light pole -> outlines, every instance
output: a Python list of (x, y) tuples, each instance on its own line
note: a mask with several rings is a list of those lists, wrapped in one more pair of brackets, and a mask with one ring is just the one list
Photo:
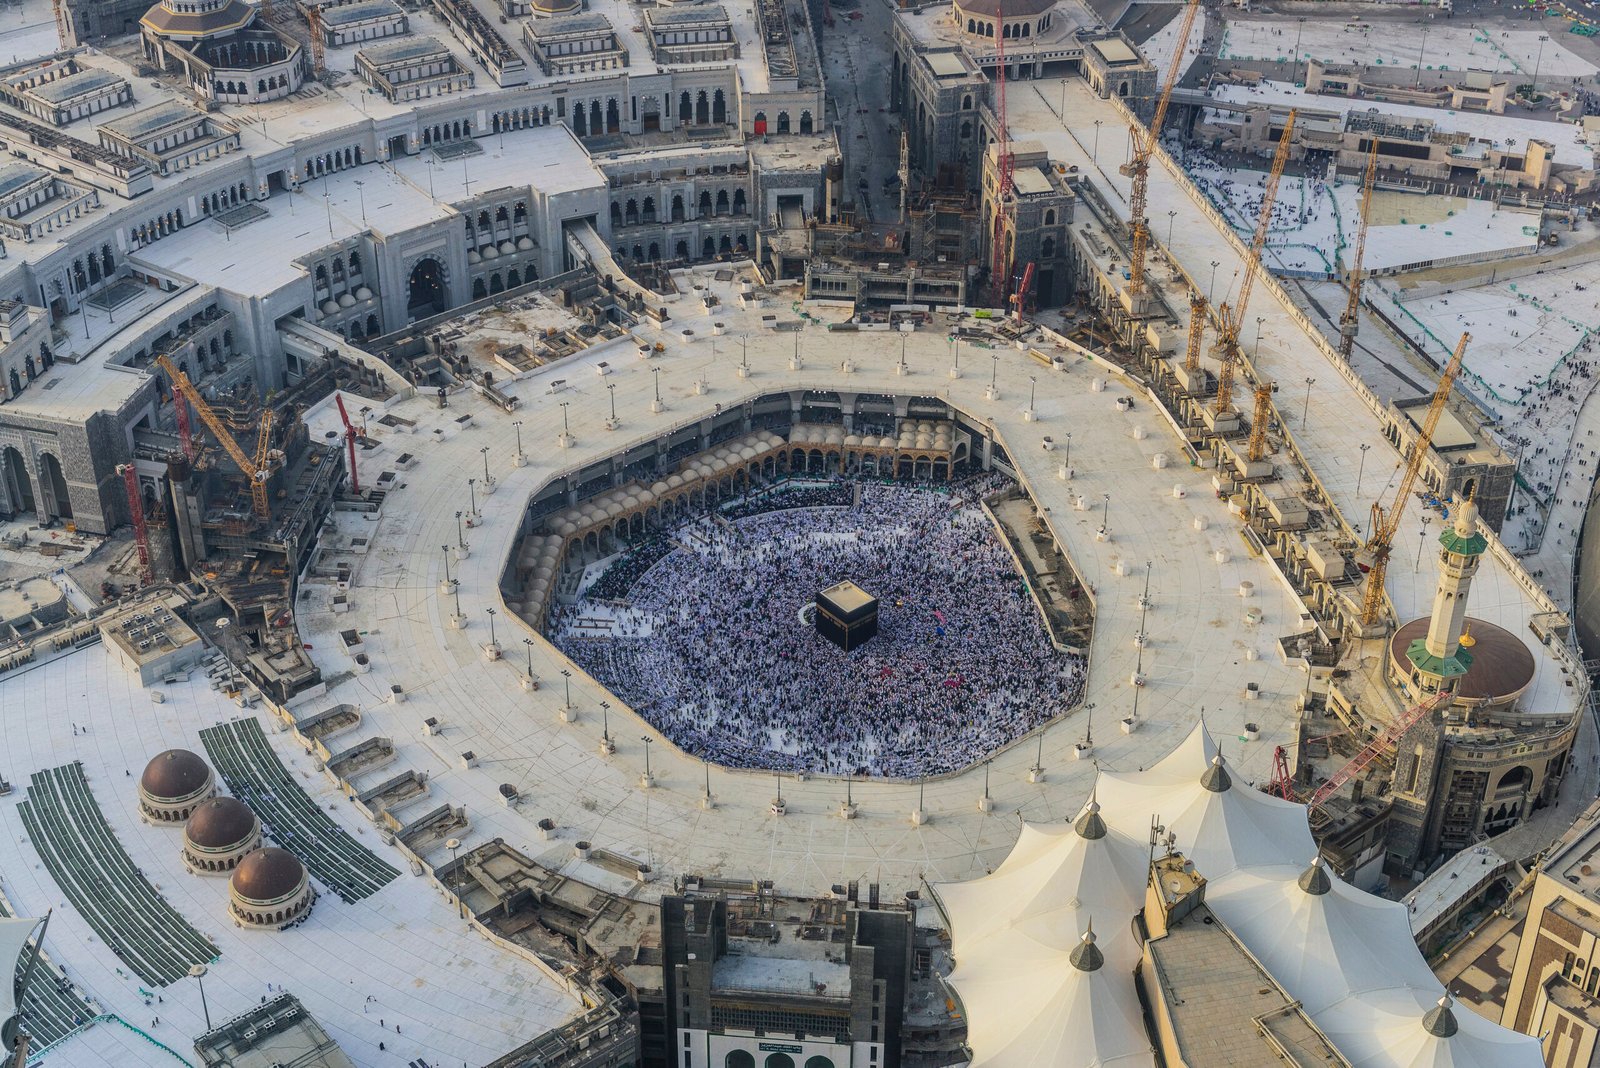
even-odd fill
[(1297, 19), (1298, 24), (1295, 51), (1291, 67), (1291, 73), (1293, 79), (1298, 77), (1298, 67), (1300, 60), (1300, 43), (1304, 25), (1306, 18), (1302, 16)]
[(458, 510), (454, 513), (458, 524), (458, 548), (464, 550), (466, 547), (462, 522), (463, 512)]
[(496, 645), (494, 620), (497, 613), (495, 608), (491, 606), (485, 609), (489, 618), (490, 638), (490, 646)]
[(1419, 544), (1415, 565), (1415, 569), (1420, 571), (1420, 561), (1423, 550), (1427, 540), (1427, 530), (1428, 526), (1431, 521), (1431, 517), (1427, 515), (1423, 515), (1421, 520), (1422, 524), (1421, 538)]
[(451, 838), (445, 843), (452, 853), (452, 868), (455, 897), (458, 905), (458, 918), (464, 919), (464, 906), (461, 896), (461, 888), (460, 871), (458, 861), (458, 853), (461, 843), (458, 838)]
[(534, 643), (532, 639), (524, 637), (522, 641), (526, 648), (527, 658), (527, 674), (531, 679), (533, 675), (531, 655), (532, 647)]
[(997, 381), (999, 353), (991, 353), (992, 363), (991, 393), (997, 392)]
[(1255, 341), (1254, 354), (1253, 359), (1259, 359), (1259, 349), (1261, 338), (1262, 328), (1265, 321), (1265, 316), (1257, 316), (1256, 321), (1257, 329)]
[(450, 547), (444, 544), (441, 548), (444, 558), (445, 581), (447, 585), (454, 585), (451, 578), (449, 561), (450, 557)]
[(523, 450), (520, 435), (520, 431), (522, 424), (522, 420), (515, 420), (512, 424), (516, 433), (516, 449), (518, 457), (523, 455)]
[(1216, 271), (1221, 262), (1213, 259), (1210, 263), (1211, 273), (1208, 285), (1208, 295), (1207, 300), (1209, 304), (1213, 302), (1214, 294), (1214, 284)]
[(565, 694), (564, 699), (565, 708), (570, 711), (572, 707), (570, 692), (570, 682), (572, 675), (571, 671), (567, 669), (562, 669), (560, 673), (563, 677), (564, 681), (564, 690)]
[(1363, 443), (1359, 445), (1360, 453), (1360, 460), (1358, 466), (1358, 482), (1356, 490), (1358, 499), (1361, 493), (1362, 481), (1364, 473), (1364, 464), (1367, 452), (1371, 448), (1370, 444)]
[(609, 701), (600, 701), (600, 707), (602, 708), (603, 724), (603, 743), (609, 748), (612, 744), (609, 735)]
[(650, 748), (653, 743), (653, 739), (648, 736), (641, 736), (641, 740), (645, 745), (644, 754), (645, 761), (644, 783), (647, 785), (654, 780), (651, 773), (650, 756)]
[(615, 392), (616, 384), (613, 382), (609, 382), (606, 387), (608, 391), (610, 404), (610, 417), (613, 424), (615, 424), (617, 419), (615, 405)]
[(1109, 503), (1110, 496), (1109, 493), (1103, 493), (1103, 510), (1102, 529), (1108, 529)]
[(454, 604), (454, 612), (456, 619), (460, 621), (460, 626), (465, 627), (465, 618), (462, 613), (459, 599), (460, 593), (459, 583), (454, 583), (452, 589)]
[(1065, 449), (1064, 466), (1070, 470), (1070, 453), (1072, 438), (1071, 431), (1065, 434)]
[(485, 475), (484, 476), (484, 483), (487, 487), (492, 480), (489, 469), (489, 464), (488, 455), (490, 450), (488, 446), (484, 446), (479, 449), (483, 459)]
[(1167, 213), (1169, 217), (1169, 232), (1167, 245), (1170, 251), (1173, 239), (1173, 228), (1177, 212), (1174, 210), (1169, 210)]
[(563, 436), (570, 438), (570, 429), (568, 417), (568, 410), (570, 402), (563, 401), (559, 403), (563, 413)]
[(470, 477), (466, 481), (469, 487), (470, 502), (471, 504), (470, 514), (476, 515), (478, 511), (476, 504), (475, 488), (477, 479)]
[(1417, 67), (1416, 85), (1420, 86), (1422, 75), (1427, 32), (1428, 28), (1426, 22), (1424, 22), (1421, 31), (1421, 43), (1419, 47), (1419, 55)]
[(1311, 389), (1315, 382), (1313, 377), (1308, 376), (1304, 379), (1307, 389), (1303, 408), (1302, 423), (1303, 428), (1307, 425), (1309, 410), (1309, 403), (1311, 396)]
[(654, 378), (654, 400), (658, 410), (662, 404), (662, 400), (659, 387), (659, 380), (660, 368), (652, 366), (652, 371)]
[(1536, 101), (1537, 97), (1537, 80), (1542, 62), (1542, 53), (1544, 45), (1549, 39), (1548, 35), (1541, 34), (1539, 37), (1539, 48), (1530, 86), (1530, 94)]
[(1097, 164), (1098, 142), (1101, 127), (1104, 120), (1096, 119), (1093, 124), (1095, 128), (1092, 153), (1092, 161)]
[(207, 1032), (213, 1030), (209, 1014), (209, 1010), (204, 988), (203, 979), (208, 970), (206, 964), (195, 964), (190, 967), (188, 975), (196, 979), (200, 993)]
[(1029, 410), (1031, 411), (1035, 408), (1036, 386), (1036, 376), (1030, 375), (1030, 393)]

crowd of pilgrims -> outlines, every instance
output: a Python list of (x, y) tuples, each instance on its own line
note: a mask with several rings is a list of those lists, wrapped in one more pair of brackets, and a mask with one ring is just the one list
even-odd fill
[[(937, 487), (875, 484), (840, 482), (825, 488), (799, 488), (732, 505), (737, 519), (690, 518), (660, 537), (672, 546), (664, 555), (646, 552), (604, 591), (625, 599), (601, 606), (593, 600), (593, 585), (576, 604), (557, 610), (550, 629), (557, 646), (687, 752), (732, 767), (908, 778), (957, 770), (1069, 709), (1082, 695), (1084, 663), (1054, 649), (1022, 579), (978, 501), (1004, 484), (997, 476), (981, 476)], [(879, 599), (879, 634), (846, 654), (815, 632), (809, 606), (820, 591), (848, 578)]]

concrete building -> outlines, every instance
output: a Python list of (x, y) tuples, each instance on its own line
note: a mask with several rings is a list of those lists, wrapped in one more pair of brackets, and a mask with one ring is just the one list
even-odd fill
[(777, 895), (768, 883), (742, 887), (690, 881), (684, 894), (664, 896), (661, 903), (662, 955), (675, 1065), (751, 1066), (784, 1064), (812, 1068), (897, 1068), (901, 1063), (901, 1027), (910, 980), (914, 917), (905, 907), (879, 907), (875, 892), (863, 903), (852, 889), (842, 900), (793, 899)]

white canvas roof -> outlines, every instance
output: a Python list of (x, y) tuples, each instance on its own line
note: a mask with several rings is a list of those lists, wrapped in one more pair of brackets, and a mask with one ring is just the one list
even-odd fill
[(16, 1013), (17, 1008), (14, 998), (14, 984), (11, 980), (31, 935), (40, 922), (36, 919), (16, 918), (2, 918), (0, 922), (0, 974), (6, 981), (0, 981), (0, 1024), (9, 1019)]
[[(1145, 772), (1101, 772), (1090, 804), (1072, 825), (1025, 826), (1014, 850), (994, 872), (979, 879), (935, 887), (950, 923), (955, 967), (949, 979), (967, 1014), (973, 1066), (1068, 1068), (1155, 1063), (1132, 975), (1142, 950), (1130, 921), (1143, 905), (1151, 823), (1161, 824), (1206, 881), (1206, 903), (1354, 1065), (1399, 1068), (1494, 1065), (1500, 1068), (1537, 1068), (1543, 1064), (1538, 1041), (1491, 1024), (1471, 1012), (1438, 1008), (1445, 993), (1413, 943), (1406, 909), (1330, 877), (1324, 893), (1302, 888), (1301, 878), (1317, 854), (1303, 807), (1265, 794), (1234, 778), (1202, 724), (1162, 761)], [(1090, 929), (1104, 966), (1088, 970), (1074, 953)]]

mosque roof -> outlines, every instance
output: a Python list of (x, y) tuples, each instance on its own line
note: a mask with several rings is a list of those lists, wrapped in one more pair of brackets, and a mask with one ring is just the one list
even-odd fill
[(259, 828), (259, 822), (250, 808), (236, 798), (223, 796), (210, 799), (196, 808), (185, 823), (184, 834), (187, 841), (198, 848), (219, 850), (240, 845), (254, 836)]
[(1094, 796), (1073, 824), (1025, 825), (1013, 852), (988, 876), (934, 888), (950, 922), (956, 966), (948, 979), (966, 1010), (973, 1068), (996, 1065), (1065, 1068), (1155, 1064), (1132, 975), (1143, 949), (1131, 919), (1143, 908), (1153, 825), (1159, 825), (1205, 880), (1206, 904), (1350, 1061), (1368, 1068), (1537, 1067), (1543, 1063), (1538, 1042), (1441, 1003), (1446, 992), (1424, 962), (1412, 938), (1405, 906), (1366, 893), (1331, 875), (1316, 856), (1304, 808), (1235, 782), (1203, 726), (1198, 726), (1166, 759), (1138, 773), (1101, 771)]
[(249, 902), (274, 902), (296, 893), (306, 879), (306, 871), (299, 859), (287, 851), (276, 847), (266, 847), (250, 853), (235, 869), (230, 881), (230, 890), (239, 898)]
[(140, 787), (147, 796), (155, 800), (174, 801), (188, 798), (212, 783), (212, 771), (203, 759), (191, 751), (180, 749), (172, 749), (160, 753), (149, 762), (141, 777)]

